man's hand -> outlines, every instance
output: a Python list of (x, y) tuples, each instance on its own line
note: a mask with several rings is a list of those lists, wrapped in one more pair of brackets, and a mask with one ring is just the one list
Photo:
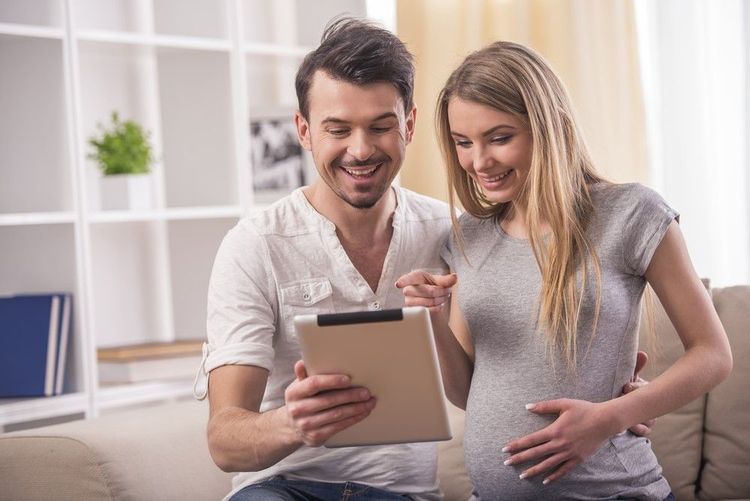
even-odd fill
[(349, 375), (322, 375), (308, 376), (303, 362), (299, 360), (294, 366), (296, 380), (289, 385), (285, 392), (286, 409), (289, 424), (303, 443), (309, 446), (321, 446), (332, 436), (366, 418), (375, 406), (376, 400), (365, 387), (352, 387)]
[[(646, 364), (648, 360), (648, 356), (646, 352), (640, 351), (637, 354), (636, 363), (633, 376), (630, 382), (624, 385), (623, 390), (623, 395), (636, 390), (648, 384), (648, 381), (641, 378), (639, 374)], [(638, 424), (630, 428), (629, 431), (638, 436), (646, 436), (650, 434), (651, 430), (656, 422), (656, 419), (652, 419), (642, 423)]]

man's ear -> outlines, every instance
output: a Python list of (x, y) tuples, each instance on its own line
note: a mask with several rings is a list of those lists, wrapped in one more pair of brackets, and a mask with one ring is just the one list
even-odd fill
[(416, 105), (414, 105), (411, 110), (407, 113), (406, 118), (406, 143), (409, 144), (412, 140), (415, 128), (416, 117), (417, 111)]
[(296, 111), (294, 119), (299, 141), (303, 148), (307, 150), (311, 150), (310, 126), (308, 122), (302, 115), (299, 111)]

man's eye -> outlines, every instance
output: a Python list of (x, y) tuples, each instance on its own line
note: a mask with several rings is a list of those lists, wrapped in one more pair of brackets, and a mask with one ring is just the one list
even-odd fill
[(343, 136), (347, 134), (349, 130), (345, 129), (330, 129), (329, 128), (328, 133), (334, 136)]
[(389, 131), (390, 129), (390, 127), (372, 127), (371, 130), (376, 133), (384, 133)]

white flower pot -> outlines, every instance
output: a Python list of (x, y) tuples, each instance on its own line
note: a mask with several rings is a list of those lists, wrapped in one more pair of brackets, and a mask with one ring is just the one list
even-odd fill
[(101, 199), (101, 206), (103, 210), (145, 210), (153, 208), (152, 183), (152, 179), (150, 174), (120, 174), (116, 175), (103, 176), (101, 179), (100, 191)]

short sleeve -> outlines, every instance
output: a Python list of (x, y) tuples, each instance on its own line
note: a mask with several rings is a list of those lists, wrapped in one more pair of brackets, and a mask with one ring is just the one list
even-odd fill
[(243, 221), (228, 233), (222, 242), (216, 256), (209, 284), (207, 318), (208, 353), (204, 362), (204, 369), (206, 373), (222, 365), (252, 365), (271, 370), (275, 353), (273, 343), (277, 305), (273, 279), (268, 262), (265, 243), (249, 222)]
[(623, 228), (623, 251), (626, 264), (631, 273), (638, 276), (644, 275), (657, 248), (665, 234), (671, 222), (679, 219), (679, 214), (665, 202), (663, 198), (655, 191), (644, 186), (635, 184), (631, 186), (624, 201), (627, 208)]
[(454, 263), (453, 254), (452, 235), (450, 234), (446, 237), (441, 245), (440, 252), (440, 256), (447, 265), (450, 270), (455, 270)]

